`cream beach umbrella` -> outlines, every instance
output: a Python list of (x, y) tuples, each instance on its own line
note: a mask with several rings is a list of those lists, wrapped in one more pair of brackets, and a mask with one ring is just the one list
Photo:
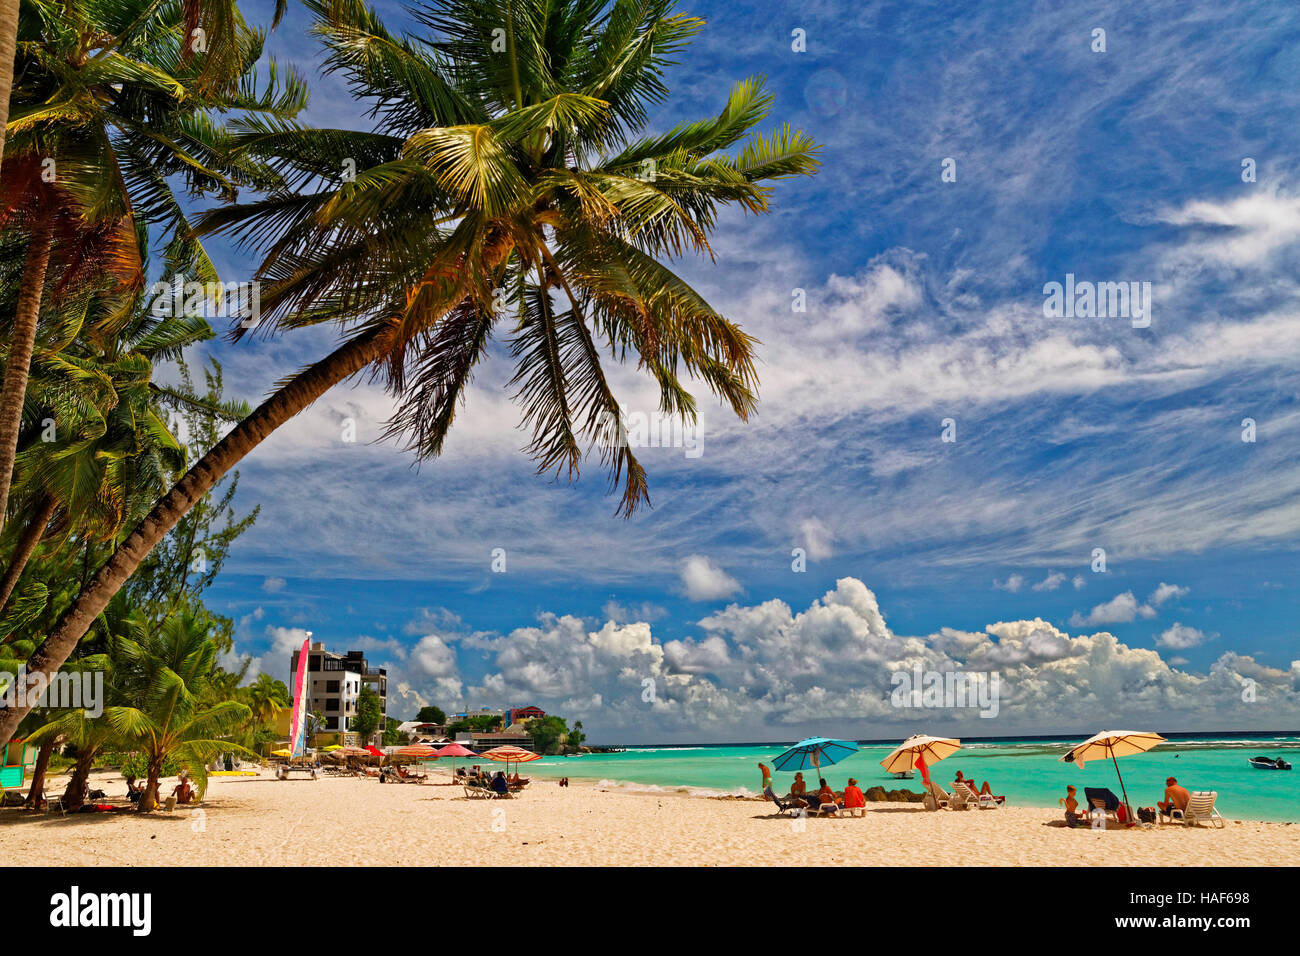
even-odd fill
[[(500, 746), (480, 753), (480, 756), (493, 761), (507, 763), (506, 771), (509, 775), (511, 762), (520, 763), (541, 759), (541, 755), (525, 749), (513, 746)], [(514, 770), (518, 774), (518, 765)]]
[(1153, 732), (1115, 731), (1106, 730), (1100, 732), (1082, 743), (1077, 745), (1060, 758), (1060, 762), (1076, 763), (1082, 770), (1088, 760), (1112, 759), (1119, 780), (1129, 821), (1133, 819), (1131, 810), (1117, 760), (1117, 756), (1127, 756), (1147, 752), (1167, 739)]
[(915, 769), (918, 756), (923, 758), (927, 767), (946, 758), (961, 748), (961, 740), (953, 738), (943, 738), (926, 735), (914, 735), (904, 741), (879, 763), (889, 772), (896, 773)]

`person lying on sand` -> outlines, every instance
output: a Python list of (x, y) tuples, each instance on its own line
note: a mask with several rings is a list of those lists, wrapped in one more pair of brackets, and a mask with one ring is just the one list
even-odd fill
[(1176, 778), (1171, 776), (1166, 780), (1165, 800), (1158, 802), (1161, 813), (1167, 816), (1175, 809), (1185, 812), (1190, 798), (1189, 792), (1185, 788), (1178, 784)]

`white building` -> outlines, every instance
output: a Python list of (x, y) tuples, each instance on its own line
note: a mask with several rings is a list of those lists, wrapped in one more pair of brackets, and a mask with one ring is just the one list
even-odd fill
[[(362, 651), (349, 651), (345, 656), (327, 651), (322, 642), (315, 642), (310, 645), (307, 669), (307, 709), (309, 713), (320, 713), (325, 721), (316, 729), (321, 733), (348, 733), (350, 719), (357, 714), (357, 701), (364, 686), (369, 685), (379, 697), (380, 718), (377, 730), (370, 739), (356, 741), (362, 745), (369, 743), (381, 744), (386, 722), (386, 695), (387, 687), (386, 668), (370, 668)], [(291, 660), (291, 673), (296, 673), (299, 651), (294, 650)]]

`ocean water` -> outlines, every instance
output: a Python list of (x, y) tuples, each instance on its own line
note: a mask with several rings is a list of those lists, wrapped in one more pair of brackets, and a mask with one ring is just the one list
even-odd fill
[[(1163, 797), (1166, 776), (1174, 776), (1190, 790), (1218, 790), (1218, 809), (1227, 818), (1300, 822), (1300, 736), (1264, 735), (1211, 735), (1170, 739), (1148, 753), (1119, 758), (1119, 767), (1132, 806), (1152, 806)], [(697, 795), (730, 794), (753, 795), (760, 792), (761, 777), (757, 762), (768, 763), (789, 744), (641, 747), (614, 754), (590, 754), (574, 758), (550, 757), (525, 764), (524, 775), (599, 781), (624, 788), (689, 792)], [(1067, 785), (1108, 787), (1121, 793), (1111, 761), (1088, 762), (1085, 768), (1059, 762), (1059, 756), (1088, 735), (1056, 740), (983, 740), (964, 743), (963, 749), (932, 768), (933, 779), (947, 787), (959, 768), (967, 778), (990, 782), (994, 793), (1003, 794), (1015, 805), (1057, 808)], [(920, 779), (896, 780), (878, 764), (896, 746), (896, 742), (860, 744), (860, 751), (824, 771), (833, 787), (841, 790), (849, 776), (857, 777), (864, 790), (873, 786), (921, 791)], [(1290, 771), (1262, 771), (1249, 766), (1248, 758), (1258, 754), (1284, 758), (1298, 768)], [(794, 773), (774, 773), (776, 791), (787, 792)], [(805, 779), (815, 784), (813, 771), (804, 771)]]

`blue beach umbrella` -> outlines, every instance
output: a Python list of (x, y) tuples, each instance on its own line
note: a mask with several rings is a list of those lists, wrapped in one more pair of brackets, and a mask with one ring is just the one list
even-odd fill
[(821, 767), (833, 765), (859, 750), (856, 743), (822, 737), (811, 737), (800, 741), (773, 760), (775, 770), (787, 772), (816, 768), (820, 773)]

